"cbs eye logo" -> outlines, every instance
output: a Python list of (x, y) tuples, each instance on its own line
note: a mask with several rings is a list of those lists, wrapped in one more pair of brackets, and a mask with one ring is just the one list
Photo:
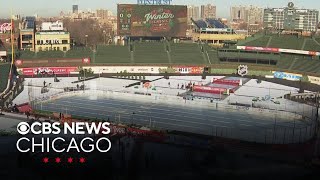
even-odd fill
[(24, 135), (28, 134), (30, 130), (30, 127), (28, 123), (26, 122), (20, 122), (17, 127), (17, 130), (19, 134)]

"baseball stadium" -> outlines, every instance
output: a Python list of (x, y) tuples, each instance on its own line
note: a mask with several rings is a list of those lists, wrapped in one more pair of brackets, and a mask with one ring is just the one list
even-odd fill
[[(0, 105), (4, 111), (14, 109), (20, 114), (26, 114), (44, 119), (67, 121), (107, 121), (120, 126), (131, 127), (151, 132), (190, 134), (210, 138), (221, 138), (235, 141), (268, 145), (298, 146), (307, 144), (316, 148), (319, 124), (318, 114), (319, 110), (320, 70), (320, 35), (304, 36), (300, 31), (287, 33), (283, 30), (273, 30), (265, 29), (253, 35), (245, 35), (239, 34), (218, 19), (191, 20), (193, 24), (192, 34), (187, 38), (187, 7), (178, 5), (153, 5), (117, 4), (117, 35), (113, 37), (112, 44), (100, 44), (90, 47), (73, 47), (65, 51), (41, 51), (12, 50), (7, 48), (5, 57), (8, 61), (0, 64)], [(6, 126), (10, 130), (11, 124)]]

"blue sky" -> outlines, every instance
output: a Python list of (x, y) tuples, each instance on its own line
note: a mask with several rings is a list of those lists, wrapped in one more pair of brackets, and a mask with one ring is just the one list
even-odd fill
[[(84, 10), (90, 9), (94, 10), (100, 8), (109, 9), (115, 13), (116, 11), (116, 3), (136, 3), (136, 0), (0, 0), (0, 18), (9, 17), (11, 7), (13, 10), (14, 14), (19, 14), (24, 16), (37, 14), (44, 17), (51, 16), (55, 16), (59, 15), (60, 11), (70, 11), (73, 4), (79, 4), (79, 9)], [(305, 8), (320, 9), (320, 0), (173, 0), (173, 4), (186, 5), (199, 5), (211, 3), (217, 5), (217, 13), (218, 17), (229, 17), (229, 12), (230, 6), (235, 5), (256, 5), (264, 8), (267, 7), (281, 7), (285, 6), (289, 1), (293, 1), (297, 7)]]

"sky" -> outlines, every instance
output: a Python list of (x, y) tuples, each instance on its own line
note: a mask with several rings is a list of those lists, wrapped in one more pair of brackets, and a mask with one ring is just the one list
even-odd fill
[[(13, 10), (13, 14), (19, 14), (22, 16), (27, 16), (37, 14), (42, 17), (58, 16), (61, 11), (66, 12), (71, 11), (73, 4), (79, 4), (79, 10), (85, 10), (89, 9), (94, 10), (101, 8), (110, 10), (114, 13), (116, 13), (116, 4), (126, 3), (135, 4), (138, 0), (0, 0), (0, 18), (9, 18), (11, 9)], [(263, 8), (270, 7), (283, 7), (287, 5), (289, 1), (294, 2), (296, 7), (303, 8), (320, 9), (320, 0), (173, 0), (171, 4), (180, 5), (194, 5), (198, 6), (210, 3), (217, 6), (217, 16), (220, 17), (229, 18), (230, 11), (230, 7), (234, 5), (255, 5)]]

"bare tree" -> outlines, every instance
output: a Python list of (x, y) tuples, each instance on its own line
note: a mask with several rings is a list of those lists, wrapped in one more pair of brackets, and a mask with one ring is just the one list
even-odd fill
[(63, 21), (64, 25), (71, 35), (71, 38), (73, 38), (76, 45), (84, 46), (85, 45), (90, 46), (88, 47), (93, 47), (98, 44), (102, 44), (105, 42), (106, 34), (109, 34), (112, 29), (110, 29), (108, 25), (104, 24), (102, 25), (97, 22), (97, 21), (90, 19), (79, 21), (72, 21), (68, 19), (64, 19)]

